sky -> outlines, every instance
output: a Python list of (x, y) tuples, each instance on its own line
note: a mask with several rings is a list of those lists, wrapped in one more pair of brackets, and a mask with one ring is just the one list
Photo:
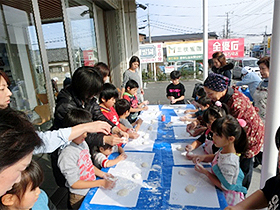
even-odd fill
[[(221, 37), (222, 36), (228, 14), (230, 38), (245, 38), (245, 44), (262, 42), (264, 33), (271, 34), (272, 30), (273, 10), (274, 0), (208, 0), (208, 31), (215, 32)], [(203, 0), (137, 0), (137, 4), (149, 4), (150, 24), (151, 36), (155, 36), (188, 33), (203, 33)], [(146, 26), (145, 29), (139, 30), (140, 33), (143, 33), (149, 36), (147, 20), (148, 9), (144, 10), (138, 7), (137, 11), (138, 27)]]

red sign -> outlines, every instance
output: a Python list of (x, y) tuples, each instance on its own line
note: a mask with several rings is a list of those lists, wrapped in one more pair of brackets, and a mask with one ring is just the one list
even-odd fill
[(94, 58), (93, 50), (84, 50), (83, 52), (84, 62), (84, 66), (94, 66), (95, 63)]
[(244, 57), (244, 38), (240, 38), (236, 39), (227, 39), (213, 40), (209, 40), (208, 43), (208, 57), (211, 58), (213, 53), (218, 51), (222, 51), (226, 57), (227, 58), (233, 58), (240, 57)]

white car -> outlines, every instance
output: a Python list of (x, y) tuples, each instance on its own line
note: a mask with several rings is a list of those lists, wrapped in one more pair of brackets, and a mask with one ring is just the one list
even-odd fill
[(242, 58), (236, 58), (232, 60), (233, 64), (234, 64), (234, 68), (232, 70), (232, 78), (235, 79), (240, 79), (241, 77), (241, 72), (242, 68), (246, 67), (250, 67), (250, 70), (254, 72), (259, 76), (261, 77), (260, 72), (259, 66), (257, 64), (258, 60), (257, 58), (249, 57), (244, 57)]

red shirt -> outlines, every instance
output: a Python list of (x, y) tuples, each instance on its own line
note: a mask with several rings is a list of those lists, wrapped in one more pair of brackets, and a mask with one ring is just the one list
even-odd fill
[(114, 107), (109, 108), (111, 109), (105, 108), (100, 106), (100, 109), (104, 116), (112, 122), (117, 126), (120, 128), (119, 117), (114, 108)]

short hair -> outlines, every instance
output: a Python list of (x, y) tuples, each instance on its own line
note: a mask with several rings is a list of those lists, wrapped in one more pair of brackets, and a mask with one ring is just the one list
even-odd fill
[(176, 70), (175, 70), (170, 73), (170, 77), (172, 80), (179, 79), (181, 76), (181, 72)]
[(221, 66), (225, 66), (226, 64), (226, 58), (224, 54), (222, 53), (224, 52), (215, 52), (214, 54), (213, 52), (212, 59), (217, 59), (221, 64)]
[(37, 147), (43, 146), (43, 143), (35, 131), (34, 126), (29, 121), (24, 113), (14, 110), (10, 108), (0, 109), (0, 167), (0, 171), (7, 167), (12, 165), (19, 161), (27, 155), (33, 152), (33, 150)]
[(97, 67), (102, 75), (104, 79), (106, 76), (110, 76), (110, 70), (107, 64), (106, 64), (102, 62), (99, 62), (95, 64), (94, 67)]
[(132, 66), (132, 63), (137, 62), (138, 62), (140, 66), (140, 61), (139, 57), (136, 56), (132, 56), (129, 62), (129, 68), (133, 67)]
[(200, 97), (197, 101), (197, 103), (205, 107), (205, 106), (209, 105), (213, 104), (212, 103), (211, 99), (210, 99), (205, 96), (204, 97)]
[(131, 106), (129, 102), (125, 99), (119, 99), (115, 104), (115, 109), (117, 113), (120, 117), (122, 115), (127, 111), (129, 111)]
[(8, 76), (4, 71), (0, 70), (0, 76), (4, 78), (8, 85), (9, 87), (11, 84), (11, 82)]
[(276, 146), (279, 151), (280, 145), (280, 128), (279, 126), (276, 132), (275, 139)]
[(204, 90), (203, 86), (199, 87), (199, 89), (197, 91), (196, 95), (200, 96), (201, 97), (206, 97), (206, 92)]
[(111, 99), (112, 97), (116, 99), (118, 98), (119, 94), (117, 89), (113, 84), (109, 83), (105, 83), (103, 86), (103, 89), (100, 94), (99, 99), (99, 103), (101, 103), (103, 98), (104, 99), (106, 100), (104, 101), (107, 101)]
[(220, 118), (216, 119), (213, 123), (211, 127), (211, 130), (219, 136), (224, 136), (227, 138), (231, 136), (233, 136), (235, 137), (234, 146), (236, 150), (237, 154), (238, 153), (244, 154), (246, 151), (248, 147), (248, 141), (247, 136), (245, 131), (240, 125), (238, 120), (232, 116), (231, 115), (227, 115), (227, 116)]
[(102, 75), (97, 67), (84, 66), (79, 68), (75, 71), (73, 75), (71, 84), (72, 88), (73, 91), (80, 100), (84, 101), (84, 102), (88, 100), (92, 97), (100, 93), (104, 84)]
[(139, 88), (139, 87), (138, 83), (134, 80), (130, 79), (130, 81), (129, 79), (125, 86), (125, 90), (127, 91), (129, 87), (131, 89), (135, 88)]
[(270, 65), (270, 57), (266, 56), (261, 58), (260, 58), (258, 62), (257, 63), (259, 66), (262, 62), (263, 63), (267, 66), (268, 69)]
[[(21, 172), (21, 179), (19, 183), (15, 183), (12, 188), (12, 189), (6, 192), (6, 194), (10, 194), (15, 195), (17, 196), (19, 200), (21, 200), (25, 193), (28, 187), (31, 185), (31, 190), (33, 190), (40, 186), (42, 183), (44, 179), (42, 168), (40, 167), (38, 163), (33, 160), (31, 162), (24, 171)], [(1, 201), (1, 205), (3, 205), (2, 203)]]
[(72, 127), (83, 123), (87, 123), (92, 121), (92, 116), (90, 112), (84, 109), (78, 108), (73, 108), (69, 110), (64, 119), (65, 123), (64, 127)]
[(109, 144), (105, 143), (105, 145), (102, 145), (98, 146), (98, 152), (100, 152), (100, 148), (103, 148), (104, 150), (111, 149), (113, 146)]

